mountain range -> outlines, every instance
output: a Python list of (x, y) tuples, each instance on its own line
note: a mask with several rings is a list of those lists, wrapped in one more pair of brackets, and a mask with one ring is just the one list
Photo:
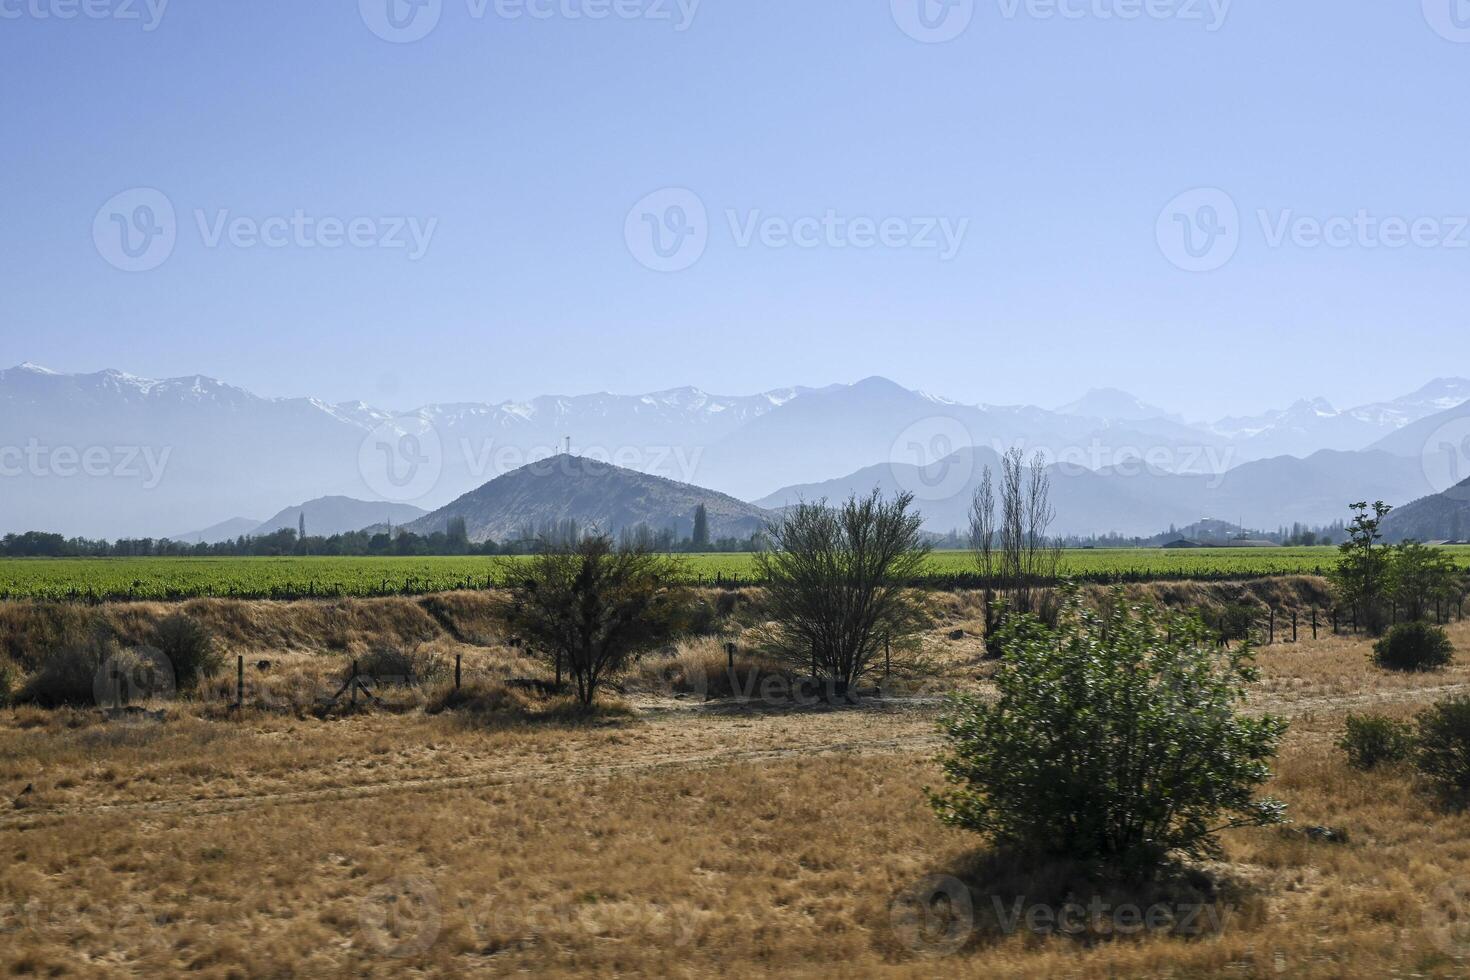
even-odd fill
[[(1209, 516), (1266, 527), (1287, 519), (1321, 523), (1341, 516), (1347, 500), (1383, 497), (1401, 503), (1445, 489), (1470, 448), (1455, 437), (1470, 424), (1470, 379), (1440, 378), (1400, 398), (1340, 411), (1318, 398), (1252, 416), (1193, 423), (1117, 389), (1100, 388), (1056, 409), (975, 404), (913, 390), (879, 377), (824, 387), (792, 387), (728, 397), (685, 387), (641, 395), (547, 396), (520, 402), (442, 404), (398, 414), (358, 402), (333, 404), (313, 398), (266, 398), (203, 375), (154, 381), (117, 371), (70, 375), (27, 364), (0, 372), (0, 532), (40, 529), (92, 536), (157, 535), (192, 526), (236, 530), (248, 521), (230, 515), (271, 513), (307, 500), (333, 496), (407, 504), (426, 511), (442, 507), (527, 463), (565, 453), (568, 437), (574, 454), (765, 505), (799, 496), (919, 481), (926, 524), (938, 531), (961, 525), (969, 478), (1008, 446), (1042, 451), (1058, 463), (1059, 522), (1072, 532), (1149, 533)], [(947, 499), (922, 483), (937, 465)], [(951, 474), (968, 450), (971, 475), (957, 481)]]
[(188, 543), (216, 543), (235, 540), (240, 537), (257, 537), (288, 529), (298, 530), (304, 525), (307, 535), (324, 537), (356, 531), (379, 524), (398, 527), (425, 515), (426, 511), (413, 505), (383, 501), (367, 501), (341, 496), (327, 496), (285, 508), (266, 521), (258, 521), (246, 518), (234, 518), (199, 531), (168, 535), (173, 540)]

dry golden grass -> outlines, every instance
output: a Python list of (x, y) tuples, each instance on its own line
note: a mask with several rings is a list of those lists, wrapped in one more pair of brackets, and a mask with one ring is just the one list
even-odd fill
[[(872, 975), (1321, 977), (1462, 976), (1469, 972), (1470, 817), (1437, 810), (1402, 771), (1352, 772), (1332, 743), (1348, 709), (1404, 715), (1467, 683), (1470, 625), (1451, 628), (1462, 656), (1446, 672), (1393, 675), (1369, 667), (1367, 641), (1338, 637), (1262, 649), (1254, 709), (1287, 712), (1294, 720), (1270, 791), (1289, 802), (1295, 827), (1229, 834), (1225, 859), (1177, 882), (1137, 892), (1091, 885), (1073, 869), (1018, 866), (986, 855), (983, 840), (938, 825), (921, 789), (938, 779), (932, 704), (919, 697), (850, 709), (743, 706), (663, 695), (670, 664), (654, 665), (628, 681), (614, 711), (578, 721), (554, 698), (508, 682), (546, 674), (518, 650), (437, 635), (429, 641), (442, 657), (464, 656), (470, 697), (494, 703), (428, 713), (445, 692), (384, 692), (392, 708), (318, 719), (300, 694), (339, 681), (345, 655), (271, 650), (268, 670), (251, 672), (253, 703), (243, 714), (222, 711), (214, 685), (203, 700), (155, 707), (164, 713), (107, 721), (95, 711), (0, 711), (0, 970), (39, 975), (369, 976), (552, 973)], [(1114, 908), (1206, 902), (1220, 927), (1193, 938), (1157, 933), (1092, 941), (997, 928), (997, 911), (1094, 897)], [(940, 598), (942, 619), (914, 651), (925, 671), (903, 679), (921, 691), (987, 685), (969, 598)], [(974, 901), (974, 926), (951, 935), (911, 928), (902, 898), (934, 875), (954, 878)], [(683, 645), (669, 663), (724, 666), (718, 640)], [(1316, 824), (1348, 831), (1347, 843), (1316, 842), (1298, 830)]]

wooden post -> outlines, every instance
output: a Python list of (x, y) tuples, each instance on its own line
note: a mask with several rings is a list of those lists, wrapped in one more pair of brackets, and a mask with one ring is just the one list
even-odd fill
[(1275, 612), (1274, 607), (1268, 607), (1269, 618), (1268, 619), (1268, 645), (1274, 644), (1274, 638)]
[(237, 692), (236, 707), (243, 707), (243, 685), (244, 663), (243, 655), (237, 656)]
[(462, 654), (456, 654), (455, 673), (455, 690), (457, 691), (461, 688), (462, 666)]
[(1298, 642), (1298, 611), (1293, 607), (1292, 614), (1292, 643)]
[(1317, 610), (1314, 605), (1312, 608), (1312, 622), (1311, 620), (1312, 636), (1313, 640), (1318, 639), (1318, 629)]

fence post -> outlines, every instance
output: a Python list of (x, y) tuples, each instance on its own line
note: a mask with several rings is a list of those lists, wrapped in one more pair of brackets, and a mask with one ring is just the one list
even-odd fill
[(1311, 624), (1313, 641), (1318, 638), (1318, 627), (1317, 610), (1314, 605), (1312, 608), (1312, 620)]
[(236, 707), (243, 708), (243, 685), (244, 663), (243, 655), (237, 656), (237, 692)]
[(462, 664), (462, 654), (456, 654), (455, 671), (455, 690), (458, 691), (461, 686)]
[(1275, 612), (1274, 607), (1268, 607), (1269, 618), (1268, 623), (1268, 645), (1274, 644), (1275, 622)]
[(1296, 608), (1292, 608), (1292, 643), (1298, 643), (1298, 612)]

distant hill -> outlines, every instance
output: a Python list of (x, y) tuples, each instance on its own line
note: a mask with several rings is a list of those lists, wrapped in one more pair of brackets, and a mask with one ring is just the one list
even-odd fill
[(261, 524), (260, 520), (248, 518), (232, 518), (202, 530), (169, 536), (170, 540), (190, 544), (215, 544), (228, 541), (233, 541), (240, 537), (249, 535)]
[(427, 512), (421, 508), (401, 503), (367, 501), (343, 496), (327, 496), (285, 509), (246, 533), (256, 536), (269, 534), (279, 530), (298, 528), (301, 516), (305, 515), (306, 533), (310, 536), (329, 536), (362, 530), (372, 525), (390, 522), (395, 526), (401, 526), (424, 516)]
[[(1418, 461), (1382, 453), (1322, 451), (1304, 459), (1286, 456), (1243, 464), (1218, 477), (1173, 474), (1134, 467), (1093, 470), (1067, 465), (1051, 465), (1052, 501), (1058, 514), (1053, 534), (1115, 533), (1144, 536), (1156, 534), (1161, 524), (1189, 525), (1206, 515), (1231, 515), (1250, 526), (1273, 527), (1295, 523), (1323, 524), (1346, 515), (1348, 502), (1361, 499), (1411, 500), (1429, 489)], [(926, 529), (940, 533), (967, 526), (971, 495), (986, 467), (998, 473), (1000, 457), (988, 448), (967, 448), (925, 468), (899, 463), (874, 465), (834, 480), (789, 487), (756, 501), (759, 506), (775, 509), (803, 499), (838, 499), (879, 489), (886, 496), (905, 490), (913, 492)]]
[(1386, 540), (1397, 542), (1411, 539), (1421, 541), (1465, 540), (1470, 534), (1470, 480), (1466, 480), (1444, 492), (1421, 498), (1394, 510), (1385, 518), (1382, 529)]
[(705, 504), (712, 538), (746, 537), (763, 527), (770, 514), (764, 510), (721, 493), (573, 455), (558, 455), (506, 473), (434, 512), (406, 525), (406, 529), (420, 535), (446, 530), (450, 519), (464, 518), (471, 541), (514, 539), (533, 529), (569, 519), (611, 534), (643, 524), (657, 530), (673, 527), (680, 537), (690, 534), (697, 505)]

